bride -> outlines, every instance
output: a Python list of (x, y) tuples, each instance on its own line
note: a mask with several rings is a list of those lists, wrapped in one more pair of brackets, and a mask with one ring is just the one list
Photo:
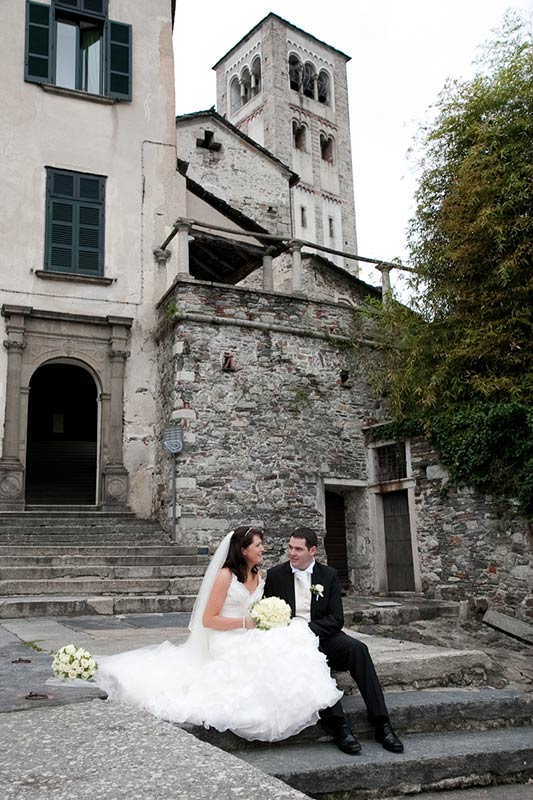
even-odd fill
[(215, 553), (205, 575), (191, 616), (189, 637), (185, 644), (176, 646), (167, 641), (157, 646), (100, 658), (93, 681), (108, 693), (109, 699), (140, 707), (163, 719), (178, 723), (190, 723), (232, 732), (248, 740), (277, 741), (294, 735), (318, 721), (319, 711), (336, 703), (342, 695), (332, 678), (325, 657), (318, 649), (318, 639), (304, 622), (293, 619), (288, 627), (265, 631), (257, 630), (250, 614), (251, 605), (262, 597), (264, 580), (259, 568), (264, 550), (262, 532), (257, 528), (242, 526), (227, 534)]

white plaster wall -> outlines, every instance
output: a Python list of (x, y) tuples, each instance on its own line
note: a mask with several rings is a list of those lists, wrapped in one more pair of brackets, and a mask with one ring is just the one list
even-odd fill
[[(222, 198), (229, 204), (274, 233), (284, 237), (290, 233), (290, 195), (288, 171), (211, 116), (200, 116), (187, 119), (178, 119), (176, 129), (178, 157), (188, 162), (187, 176)], [(196, 140), (203, 139), (206, 129), (215, 132), (215, 141), (223, 146), (218, 152), (197, 147)]]
[[(294, 226), (295, 238), (317, 242), (315, 199), (314, 195), (311, 191), (307, 191), (296, 185), (293, 190), (293, 204)], [(307, 224), (305, 228), (302, 225), (302, 220), (301, 209), (303, 206), (306, 211), (306, 220)]]
[[(342, 209), (339, 202), (334, 202), (323, 197), (319, 199), (322, 215), (322, 225), (324, 245), (334, 249), (343, 250), (343, 245)], [(331, 254), (324, 254), (327, 258), (342, 267), (344, 261), (342, 257)], [(333, 219), (333, 229), (334, 237), (330, 236), (329, 218)]]
[[(151, 507), (151, 470), (153, 465), (155, 361), (153, 338), (154, 306), (164, 289), (152, 251), (162, 243), (175, 217), (185, 208), (185, 182), (175, 174), (174, 90), (170, 0), (109, 0), (109, 18), (133, 25), (133, 101), (107, 104), (45, 92), (39, 85), (24, 82), (25, 21), (26, 7), (25, 0), (10, 0), (2, 5), (2, 25), (0, 29), (0, 56), (3, 78), (3, 106), (0, 121), (0, 165), (4, 190), (3, 212), (0, 218), (0, 303), (88, 315), (119, 315), (134, 318), (126, 375), (124, 459), (131, 472), (131, 506), (142, 515), (148, 515)], [(43, 269), (45, 222), (45, 198), (46, 166), (106, 175), (105, 276), (113, 278), (111, 286), (38, 279), (34, 271)], [(6, 355), (3, 349), (0, 353), (0, 422), (3, 431)]]

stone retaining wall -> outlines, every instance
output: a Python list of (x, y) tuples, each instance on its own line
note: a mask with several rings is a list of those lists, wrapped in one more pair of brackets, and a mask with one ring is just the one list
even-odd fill
[(424, 591), (428, 596), (456, 600), (475, 598), (498, 607), (504, 612), (525, 620), (533, 620), (533, 573), (531, 561), (531, 537), (526, 520), (519, 514), (515, 504), (498, 502), (465, 486), (442, 491), (448, 477), (446, 470), (439, 464), (437, 453), (422, 439), (411, 440), (411, 454), (413, 474), (416, 479), (415, 499), (417, 514), (417, 533)]
[[(323, 518), (320, 495), (324, 477), (357, 478), (366, 481), (366, 452), (361, 427), (369, 408), (369, 392), (350, 342), (353, 310), (339, 305), (195, 281), (178, 283), (162, 312), (160, 351), (160, 418), (181, 420), (185, 428), (186, 447), (177, 467), (179, 514), (176, 535), (181, 543), (212, 543), (240, 521), (261, 523), (271, 540), (271, 561), (284, 553), (286, 536), (296, 526), (305, 524), (322, 530)], [(161, 464), (161, 508), (169, 519), (168, 459)], [(347, 387), (341, 384), (340, 373), (344, 368), (350, 373)], [(361, 504), (360, 517), (366, 516), (366, 504)], [(368, 532), (368, 520), (359, 527)], [(229, 368), (223, 368), (229, 357)]]

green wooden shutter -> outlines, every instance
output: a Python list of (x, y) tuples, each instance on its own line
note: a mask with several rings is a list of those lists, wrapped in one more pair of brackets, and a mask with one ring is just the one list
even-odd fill
[(49, 169), (47, 180), (47, 212), (45, 269), (58, 272), (76, 273), (95, 276), (103, 274), (104, 258), (104, 241), (105, 219), (104, 209), (105, 177)]
[(52, 43), (51, 6), (27, 0), (26, 11), (26, 42), (25, 65), (25, 81), (49, 84), (52, 80)]
[(75, 242), (75, 220), (76, 212), (74, 198), (75, 193), (74, 178), (72, 174), (54, 170), (48, 170), (47, 183), (47, 228), (46, 235), (47, 241), (45, 269), (52, 271), (67, 272), (72, 272), (74, 268)]
[(92, 275), (99, 275), (103, 273), (104, 205), (103, 207), (104, 178), (86, 175), (78, 175), (78, 191), (79, 201), (77, 223), (77, 268), (80, 273)]
[(116, 22), (108, 21), (106, 25), (106, 95), (124, 100), (131, 101), (132, 67), (132, 30), (131, 25)]

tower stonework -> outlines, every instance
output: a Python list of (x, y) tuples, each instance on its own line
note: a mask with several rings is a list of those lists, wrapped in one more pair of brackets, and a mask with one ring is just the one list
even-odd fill
[[(300, 182), (292, 189), (292, 225), (294, 237), (351, 253), (357, 253), (354, 195), (346, 65), (350, 57), (323, 42), (271, 12), (214, 65), (217, 78), (217, 110), (233, 124), (292, 168), (300, 177)], [(357, 262), (328, 254), (330, 259), (354, 273), (357, 269)]]

